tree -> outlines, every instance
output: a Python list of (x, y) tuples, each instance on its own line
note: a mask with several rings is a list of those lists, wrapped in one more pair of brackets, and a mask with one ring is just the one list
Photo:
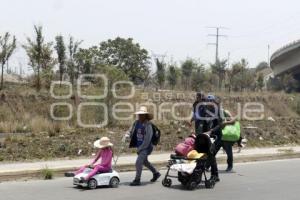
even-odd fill
[(258, 74), (257, 83), (257, 87), (259, 90), (263, 90), (262, 89), (264, 86), (264, 78), (262, 73), (260, 73)]
[(176, 67), (174, 65), (170, 65), (168, 69), (168, 77), (167, 75), (168, 82), (172, 90), (173, 90), (177, 83), (178, 73), (177, 75)]
[(35, 85), (38, 92), (41, 88), (41, 71), (44, 70), (44, 77), (47, 76), (45, 77), (49, 80), (46, 80), (47, 84), (47, 86), (49, 86), (52, 76), (52, 69), (55, 64), (55, 59), (53, 59), (52, 54), (53, 53), (52, 48), (52, 43), (47, 43), (44, 41), (44, 37), (42, 31), (42, 26), (36, 26), (35, 24), (34, 28), (35, 34), (35, 38), (33, 39), (27, 38), (27, 44), (23, 45), (23, 47), (25, 50), (29, 58), (29, 64), (32, 68), (35, 74), (36, 80), (36, 81)]
[(67, 72), (70, 78), (71, 83), (74, 84), (74, 79), (79, 77), (79, 72), (78, 70), (76, 74), (75, 56), (77, 54), (79, 47), (82, 42), (83, 41), (74, 41), (74, 38), (71, 36), (70, 35), (68, 47), (69, 57), (67, 63)]
[(190, 78), (192, 74), (193, 70), (197, 65), (197, 63), (192, 59), (189, 58), (187, 59), (183, 62), (181, 67), (182, 75), (182, 79), (185, 91), (186, 90), (187, 90), (190, 85)]
[(102, 62), (107, 65), (115, 66), (125, 72), (132, 81), (137, 82), (145, 79), (145, 78), (149, 73), (150, 65), (149, 58), (147, 50), (141, 48), (138, 43), (134, 43), (132, 38), (125, 39), (118, 37), (113, 40), (110, 39), (106, 41), (100, 43), (99, 52), (99, 57)]
[(156, 75), (157, 81), (160, 88), (160, 89), (163, 88), (165, 81), (165, 63), (163, 61), (159, 61), (159, 59), (156, 59), (156, 64), (157, 68)]
[(295, 91), (299, 91), (299, 83), (295, 78), (292, 73), (285, 73), (285, 74), (279, 77), (279, 80), (281, 84), (281, 86), (284, 91), (289, 93)]
[(212, 73), (216, 74), (217, 75), (219, 80), (218, 81), (218, 87), (220, 91), (222, 88), (223, 82), (225, 78), (226, 66), (227, 60), (224, 60), (220, 61), (219, 60), (214, 64), (209, 65), (211, 66)]
[(266, 62), (260, 62), (256, 67), (256, 72), (258, 72), (264, 69), (269, 68), (269, 64)]
[(231, 68), (228, 72), (228, 76), (230, 91), (232, 86), (235, 91), (243, 91), (246, 89), (253, 89), (255, 88), (254, 84), (255, 82), (255, 78), (254, 80), (255, 74), (249, 69), (248, 68), (248, 63), (245, 59), (241, 59), (241, 61), (234, 63)]
[(7, 31), (4, 35), (5, 36), (0, 36), (0, 53), (1, 71), (1, 83), (0, 90), (4, 89), (3, 88), (4, 72), (4, 68), (5, 64), (6, 64), (16, 48), (16, 39), (14, 35), (11, 42), (10, 39), (10, 35)]
[(66, 54), (66, 48), (64, 43), (63, 36), (59, 35), (57, 37), (56, 35), (55, 41), (56, 39), (56, 43), (55, 47), (54, 47), (57, 53), (58, 58), (59, 68), (60, 82), (62, 82), (63, 75), (65, 71)]
[(194, 72), (192, 75), (192, 81), (191, 85), (193, 90), (196, 91), (198, 91), (203, 90), (204, 80), (205, 82), (205, 77), (204, 73), (205, 69), (204, 69), (203, 65), (198, 65), (200, 66), (195, 67)]
[(101, 65), (101, 62), (99, 62), (98, 55), (98, 48), (95, 46), (94, 46), (87, 49), (80, 48), (78, 52), (74, 55), (74, 58), (76, 62), (76, 68), (77, 66), (76, 73), (76, 78), (78, 78), (79, 74), (83, 73), (86, 74), (90, 74), (94, 72), (96, 66)]
[[(122, 81), (127, 81), (129, 80), (127, 75), (120, 69), (117, 68), (113, 66), (99, 65), (98, 64), (95, 68), (95, 72), (103, 74), (105, 74), (108, 80), (107, 86), (107, 90), (110, 91), (112, 91), (114, 83), (121, 80)], [(108, 112), (108, 119), (109, 125), (114, 125), (116, 121), (114, 117), (113, 116), (113, 109), (114, 105), (118, 102), (118, 98), (115, 98), (112, 92), (108, 92), (107, 96), (104, 100), (106, 106), (107, 104)], [(103, 117), (103, 114), (101, 112), (99, 113), (100, 117)], [(129, 88), (124, 87), (123, 90), (124, 91)], [(115, 93), (116, 92), (120, 89), (118, 88), (114, 88), (116, 89)], [(122, 85), (119, 85), (119, 87), (122, 87)]]
[(228, 79), (228, 83), (227, 86), (230, 93), (233, 87), (236, 90), (238, 82), (237, 78), (236, 76), (244, 70), (243, 67), (240, 62), (238, 62), (234, 63), (231, 67), (231, 68), (226, 71)]

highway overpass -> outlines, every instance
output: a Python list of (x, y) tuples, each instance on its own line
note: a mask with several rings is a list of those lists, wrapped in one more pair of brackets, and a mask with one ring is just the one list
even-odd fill
[(274, 74), (274, 76), (280, 76), (287, 73), (291, 73), (294, 77), (295, 79), (300, 80), (300, 40), (291, 43), (281, 48), (274, 53), (271, 57), (270, 64)]

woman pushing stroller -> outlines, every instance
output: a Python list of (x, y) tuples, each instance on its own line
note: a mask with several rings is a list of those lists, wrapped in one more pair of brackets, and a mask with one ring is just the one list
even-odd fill
[[(207, 132), (205, 133), (201, 133), (196, 136), (192, 135), (186, 138), (183, 142), (178, 144), (175, 149), (175, 154), (171, 154), (170, 159), (167, 166), (167, 172), (162, 182), (163, 186), (168, 187), (172, 186), (172, 182), (171, 178), (178, 178), (178, 180), (186, 189), (191, 190), (195, 189), (201, 182), (204, 182), (206, 188), (214, 188), (215, 183), (219, 181), (218, 170), (214, 152), (213, 144), (210, 137), (211, 132)], [(211, 175), (210, 179), (207, 178), (205, 170), (206, 166), (211, 166)], [(178, 171), (178, 176), (170, 175), (172, 171)]]
[[(209, 109), (211, 115), (210, 116), (211, 120), (210, 121), (211, 126), (210, 124), (211, 129), (210, 134), (215, 136), (216, 138), (214, 145), (215, 149), (214, 153), (215, 157), (221, 147), (224, 149), (227, 155), (227, 162), (228, 166), (227, 167), (226, 172), (228, 172), (232, 171), (233, 165), (233, 153), (232, 148), (235, 142), (242, 141), (242, 139), (240, 136), (240, 125), (238, 121), (234, 118), (228, 110), (224, 110), (221, 106), (221, 104), (220, 99), (215, 97), (216, 96), (209, 94), (211, 95), (207, 95), (207, 101), (211, 103), (210, 107), (209, 105), (207, 109), (208, 111)], [(241, 145), (240, 143), (239, 146)]]

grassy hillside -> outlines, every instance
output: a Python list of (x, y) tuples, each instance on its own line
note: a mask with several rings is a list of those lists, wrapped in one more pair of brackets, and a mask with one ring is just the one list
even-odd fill
[[(50, 108), (52, 103), (62, 101), (53, 99), (47, 91), (42, 91), (38, 93), (29, 87), (23, 86), (11, 86), (5, 90), (0, 92), (0, 161), (6, 161), (59, 158), (68, 157), (89, 156), (93, 151), (92, 145), (93, 141), (102, 136), (110, 136), (115, 144), (116, 151), (121, 145), (121, 136), (130, 127), (131, 121), (114, 121), (108, 126), (104, 128), (83, 128), (78, 126), (76, 112), (74, 112), (71, 120), (62, 122), (54, 121), (50, 116)], [(250, 146), (261, 146), (291, 144), (300, 144), (300, 96), (297, 94), (288, 95), (283, 93), (234, 93), (230, 94), (226, 93), (220, 93), (216, 95), (222, 96), (223, 106), (237, 114), (238, 103), (242, 107), (248, 102), (258, 102), (263, 104), (265, 109), (263, 120), (255, 121), (242, 120), (243, 133), (248, 140)], [(169, 114), (164, 114), (162, 119), (155, 121), (161, 129), (163, 133), (161, 143), (156, 150), (167, 151), (172, 150), (175, 144), (190, 133), (191, 129), (187, 126), (185, 122), (172, 119)], [(167, 95), (168, 91), (157, 92), (137, 90), (134, 98), (125, 101), (133, 104), (145, 102), (146, 98), (155, 105), (159, 105), (162, 103), (170, 102), (170, 106), (176, 102), (193, 102), (192, 92), (172, 92), (172, 97)], [(85, 123), (98, 123), (102, 118), (101, 109), (88, 108), (82, 113), (82, 118)], [(78, 98), (73, 95), (72, 97), (63, 101), (71, 104), (75, 111), (79, 103), (85, 100)], [(61, 107), (55, 110), (55, 116), (68, 116), (68, 109), (65, 107)], [(181, 116), (187, 116), (190, 112), (190, 108), (183, 108), (176, 110), (176, 115)], [(126, 100), (116, 100), (110, 98), (103, 101), (109, 105), (118, 102), (123, 102)], [(96, 88), (86, 88), (86, 92), (94, 91)], [(59, 88), (58, 93), (64, 93), (65, 89)], [(124, 153), (132, 150), (127, 149)]]

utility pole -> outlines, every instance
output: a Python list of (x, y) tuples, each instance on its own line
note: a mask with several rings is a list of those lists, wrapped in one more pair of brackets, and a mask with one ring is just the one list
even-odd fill
[(270, 45), (268, 43), (268, 64), (270, 68)]
[(230, 52), (228, 52), (227, 65), (229, 70), (230, 66)]
[(216, 34), (211, 34), (207, 35), (210, 37), (214, 37), (216, 38), (216, 42), (214, 43), (208, 43), (208, 45), (214, 45), (216, 48), (216, 62), (215, 60), (216, 64), (219, 60), (219, 38), (222, 37), (227, 37), (227, 35), (222, 35), (218, 32), (220, 32), (220, 29), (227, 29), (224, 27), (206, 27), (212, 29), (216, 29)]

